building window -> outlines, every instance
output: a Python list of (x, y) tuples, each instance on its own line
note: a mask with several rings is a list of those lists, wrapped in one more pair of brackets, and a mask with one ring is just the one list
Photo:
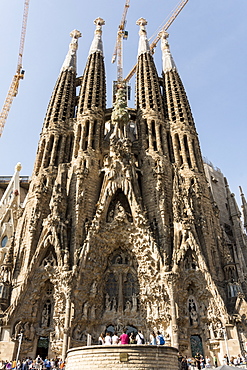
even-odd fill
[(1, 243), (1, 247), (4, 248), (6, 245), (8, 241), (8, 237), (6, 236), (5, 235), (2, 239)]

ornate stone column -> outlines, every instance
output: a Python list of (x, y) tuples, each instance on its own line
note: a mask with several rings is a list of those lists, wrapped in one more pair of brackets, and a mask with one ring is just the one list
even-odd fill
[(173, 272), (170, 272), (166, 274), (168, 288), (171, 306), (171, 335), (171, 345), (177, 349), (179, 345), (178, 340), (178, 333), (177, 316), (174, 295), (175, 284), (176, 284), (179, 275)]
[(71, 307), (71, 289), (68, 287), (65, 293), (66, 302), (65, 311), (65, 317), (64, 330), (63, 341), (62, 356), (62, 360), (64, 361), (66, 357), (66, 355), (68, 348), (68, 341), (70, 326)]

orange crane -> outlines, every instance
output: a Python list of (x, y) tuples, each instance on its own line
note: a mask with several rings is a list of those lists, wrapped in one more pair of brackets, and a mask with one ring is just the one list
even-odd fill
[(123, 81), (123, 59), (122, 50), (123, 48), (122, 43), (123, 39), (127, 39), (128, 35), (128, 33), (125, 29), (127, 12), (129, 7), (129, 4), (130, 0), (126, 0), (122, 17), (121, 21), (118, 27), (117, 37), (115, 46), (112, 59), (112, 63), (113, 63), (117, 60), (117, 82), (119, 82)]
[(19, 50), (17, 68), (15, 75), (14, 75), (8, 92), (1, 112), (0, 117), (0, 136), (2, 135), (3, 129), (8, 116), (9, 111), (14, 98), (17, 94), (18, 93), (19, 81), (24, 78), (24, 71), (22, 68), (22, 61), (24, 46), (26, 31), (27, 19), (28, 15), (29, 3), (30, 0), (25, 0), (24, 6), (24, 10), (22, 24), (21, 36)]
[[(163, 31), (167, 31), (167, 30), (188, 2), (190, 0), (182, 0), (174, 11), (171, 16), (165, 24), (158, 33), (154, 40), (150, 45), (150, 50), (151, 48), (152, 53), (154, 53), (154, 50), (158, 43), (161, 38), (162, 34)], [(136, 64), (129, 73), (123, 81), (126, 82), (128, 82), (136, 72), (137, 64)]]

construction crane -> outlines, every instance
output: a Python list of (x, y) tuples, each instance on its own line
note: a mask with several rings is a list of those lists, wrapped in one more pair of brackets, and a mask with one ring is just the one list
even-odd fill
[(113, 63), (117, 60), (117, 82), (122, 82), (123, 80), (123, 54), (122, 49), (123, 51), (123, 44), (122, 46), (123, 39), (127, 39), (128, 35), (128, 33), (125, 29), (127, 12), (129, 7), (129, 4), (130, 0), (126, 0), (122, 17), (121, 21), (118, 27), (117, 37), (115, 46), (112, 59), (112, 63)]
[[(155, 48), (157, 45), (162, 36), (162, 32), (167, 30), (179, 14), (188, 2), (190, 0), (182, 0), (174, 11), (171, 16), (165, 24), (158, 33), (154, 40), (150, 45), (150, 50), (151, 48), (152, 53), (154, 53)], [(137, 64), (136, 64), (129, 73), (123, 81), (126, 82), (127, 82), (132, 78), (135, 73), (137, 68)]]
[(17, 94), (20, 80), (24, 78), (24, 71), (22, 68), (22, 61), (26, 31), (27, 19), (28, 15), (29, 3), (30, 0), (25, 0), (24, 6), (24, 10), (22, 24), (20, 43), (19, 50), (17, 66), (16, 72), (13, 78), (8, 92), (1, 112), (0, 117), (0, 136), (2, 135), (3, 129), (8, 116), (9, 111), (14, 98)]

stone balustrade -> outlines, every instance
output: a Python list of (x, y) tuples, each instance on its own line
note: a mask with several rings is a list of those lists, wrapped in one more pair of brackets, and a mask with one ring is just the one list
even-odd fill
[(178, 364), (177, 349), (172, 347), (149, 345), (123, 345), (101, 346), (95, 346), (79, 347), (68, 350), (67, 357), (66, 370), (82, 370), (91, 369), (89, 370), (100, 369), (129, 369), (142, 370), (147, 369), (154, 370), (158, 369), (161, 370), (178, 370)]

